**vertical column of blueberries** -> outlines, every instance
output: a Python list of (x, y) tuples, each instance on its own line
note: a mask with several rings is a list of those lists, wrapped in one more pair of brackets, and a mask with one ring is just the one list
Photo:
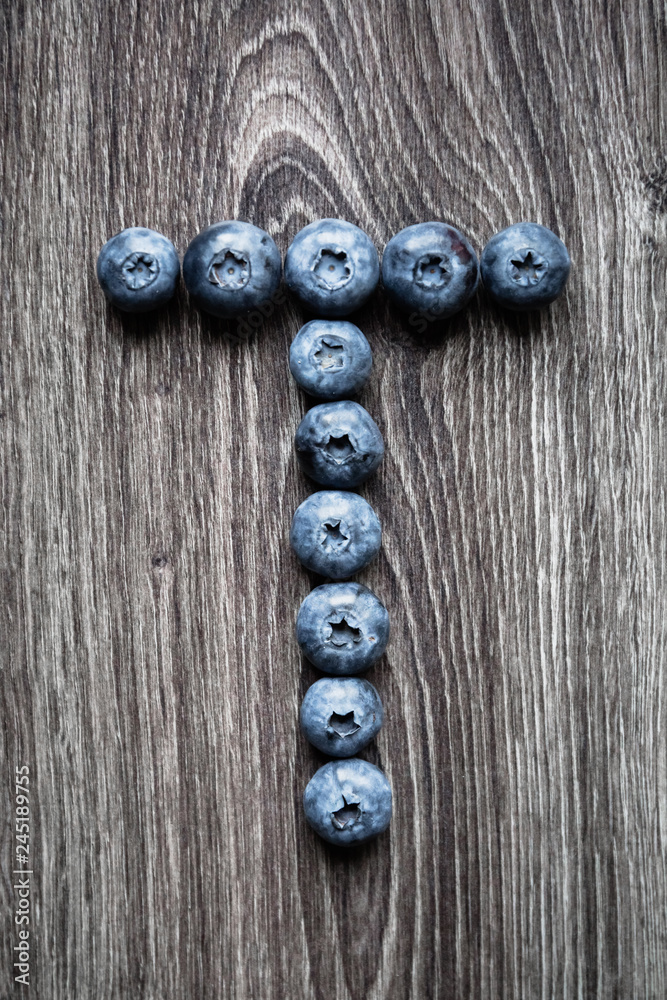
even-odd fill
[[(380, 769), (355, 755), (375, 737), (383, 722), (383, 706), (374, 686), (358, 676), (383, 654), (390, 634), (387, 609), (371, 591), (350, 579), (377, 555), (382, 540), (379, 520), (370, 506), (355, 490), (378, 468), (385, 450), (380, 430), (366, 410), (349, 398), (363, 389), (373, 361), (368, 341), (356, 326), (340, 318), (356, 311), (376, 289), (381, 269), (373, 242), (356, 226), (338, 219), (324, 219), (307, 226), (295, 238), (286, 255), (285, 278), (291, 290), (316, 317), (299, 331), (290, 348), (290, 369), (302, 389), (322, 402), (308, 410), (295, 435), (296, 452), (304, 472), (324, 489), (312, 495), (295, 511), (290, 543), (305, 567), (331, 581), (315, 588), (303, 602), (297, 617), (297, 639), (306, 657), (329, 677), (320, 679), (307, 691), (301, 710), (302, 731), (315, 746), (335, 759), (318, 770), (304, 792), (306, 819), (323, 838), (338, 845), (359, 845), (383, 832), (389, 825), (392, 807), (391, 786)], [(465, 306), (477, 289), (480, 273), (487, 293), (499, 305), (519, 312), (542, 308), (555, 300), (564, 288), (571, 266), (566, 247), (554, 233), (537, 223), (518, 223), (491, 237), (479, 263), (469, 240), (451, 225), (434, 221), (408, 226), (389, 240), (382, 258), (382, 280), (389, 299), (423, 325), (449, 317)], [(269, 234), (246, 222), (230, 220), (212, 225), (192, 239), (183, 260), (183, 275), (191, 300), (210, 315), (225, 319), (246, 315), (274, 297), (281, 280), (281, 255)], [(181, 267), (174, 246), (161, 233), (134, 226), (109, 239), (96, 261), (99, 282), (111, 304), (123, 311), (139, 313), (162, 307), (173, 296)]]
[(298, 233), (288, 250), (285, 265), (285, 281), (307, 310), (317, 316), (300, 329), (290, 348), (290, 370), (300, 386), (320, 403), (309, 409), (296, 432), (295, 445), (301, 467), (322, 489), (308, 497), (294, 513), (290, 543), (306, 568), (331, 581), (314, 588), (301, 605), (297, 619), (297, 638), (303, 654), (326, 675), (308, 689), (299, 715), (303, 733), (317, 748), (334, 759), (319, 769), (307, 785), (304, 796), (305, 815), (311, 825), (325, 840), (340, 845), (359, 845), (385, 831), (391, 819), (392, 797), (389, 781), (378, 767), (356, 756), (380, 731), (384, 711), (378, 692), (370, 682), (357, 675), (368, 669), (384, 652), (389, 636), (389, 617), (386, 608), (371, 590), (350, 579), (377, 555), (381, 542), (380, 522), (370, 505), (355, 490), (378, 468), (385, 449), (379, 428), (366, 410), (351, 398), (363, 388), (372, 368), (372, 351), (362, 331), (342, 318), (358, 309), (374, 291), (379, 279), (379, 256), (369, 237), (357, 227), (341, 220), (327, 219), (313, 223)]

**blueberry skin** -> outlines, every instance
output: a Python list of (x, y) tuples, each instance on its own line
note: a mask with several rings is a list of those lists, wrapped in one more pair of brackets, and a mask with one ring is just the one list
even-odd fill
[(314, 588), (302, 603), (297, 617), (296, 634), (300, 648), (309, 661), (325, 673), (337, 675), (350, 675), (365, 671), (384, 654), (389, 637), (390, 628), (388, 611), (372, 591), (356, 582), (325, 584)]
[(160, 307), (173, 297), (180, 272), (180, 262), (173, 244), (163, 235), (150, 229), (139, 227), (132, 227), (121, 231), (104, 244), (97, 258), (96, 272), (99, 283), (109, 302), (120, 310), (131, 313), (144, 313)]
[(383, 284), (391, 300), (407, 311), (420, 313), (431, 319), (445, 319), (462, 309), (475, 293), (479, 280), (479, 264), (474, 250), (465, 235), (451, 225), (434, 221), (409, 226), (395, 235), (386, 246), (382, 261)]
[(383, 724), (383, 708), (378, 692), (368, 681), (355, 677), (340, 678), (323, 678), (314, 683), (307, 691), (301, 707), (300, 722), (303, 733), (312, 744), (329, 756), (341, 758), (352, 757), (367, 745), (377, 734)]
[(328, 842), (341, 846), (355, 846), (365, 843), (385, 831), (390, 823), (392, 811), (392, 796), (390, 784), (381, 770), (368, 762), (357, 758), (331, 761), (318, 770), (308, 784), (304, 793), (304, 807), (306, 818), (314, 830)]
[(368, 341), (360, 329), (353, 324), (343, 320), (317, 319), (307, 323), (299, 330), (290, 347), (290, 369), (297, 383), (308, 393), (317, 398), (329, 400), (341, 399), (358, 392), (366, 382), (372, 367), (372, 352)]
[(367, 565), (378, 554), (381, 543), (381, 527), (377, 516), (370, 505), (358, 494), (342, 491), (320, 491), (309, 496), (298, 508), (294, 515), (290, 533), (291, 544), (297, 556), (307, 569), (320, 575), (336, 580), (346, 579)]
[(287, 252), (285, 263), (285, 279), (289, 288), (303, 304), (319, 316), (328, 317), (345, 316), (360, 308), (376, 288), (379, 278), (379, 261), (377, 251), (371, 240), (358, 226), (340, 219), (323, 219), (309, 224), (296, 235)]
[(304, 472), (318, 483), (328, 487), (345, 489), (357, 486), (366, 480), (378, 467), (384, 454), (384, 443), (379, 429), (367, 411), (357, 403), (349, 400), (319, 404), (308, 411), (299, 425), (295, 437), (295, 446), (299, 462)]
[(484, 249), (481, 259), (481, 270), (483, 285), (493, 300), (502, 306), (515, 311), (525, 311), (542, 308), (555, 300), (562, 292), (570, 271), (570, 257), (564, 244), (550, 229), (536, 223), (524, 222), (506, 228), (492, 237)]
[(280, 284), (282, 263), (279, 250), (269, 234), (254, 225), (232, 219), (211, 225), (196, 236), (188, 246), (183, 263), (184, 280), (190, 296), (203, 311), (219, 318), (233, 318), (244, 314), (269, 301), (275, 294)]

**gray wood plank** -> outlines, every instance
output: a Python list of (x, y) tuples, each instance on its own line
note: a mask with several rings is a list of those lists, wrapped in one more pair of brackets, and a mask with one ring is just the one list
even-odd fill
[[(0, 996), (19, 995), (7, 957), (17, 940), (11, 875), (14, 766), (31, 766), (33, 880), (32, 996), (45, 1000), (197, 997), (259, 1000), (503, 998), (661, 1000), (667, 995), (667, 720), (665, 714), (665, 327), (667, 186), (664, 3), (456, 0), (442, 2), (126, 3), (18, 2), (2, 4), (2, 403), (2, 750), (6, 815), (1, 827), (3, 942)], [(522, 218), (543, 222), (563, 236), (574, 260), (567, 295), (541, 316), (507, 316), (483, 295), (443, 328), (419, 331), (378, 296), (357, 319), (376, 352), (373, 376), (361, 398), (386, 435), (387, 460), (364, 491), (384, 522), (382, 557), (360, 576), (389, 606), (394, 632), (386, 657), (369, 675), (385, 701), (386, 727), (365, 756), (387, 770), (396, 796), (391, 833), (353, 855), (327, 848), (307, 827), (299, 805), (303, 788), (322, 759), (298, 734), (299, 700), (317, 673), (299, 658), (293, 619), (312, 582), (288, 549), (290, 515), (309, 490), (292, 453), (292, 436), (307, 403), (289, 377), (286, 350), (303, 317), (294, 303), (284, 304), (249, 338), (196, 312), (184, 292), (156, 317), (124, 318), (105, 305), (93, 271), (99, 246), (124, 225), (145, 224), (168, 234), (181, 253), (198, 230), (219, 218), (242, 217), (270, 230), (283, 251), (301, 225), (327, 214), (357, 222), (381, 247), (403, 225), (441, 217), (463, 228), (480, 251), (493, 232)]]

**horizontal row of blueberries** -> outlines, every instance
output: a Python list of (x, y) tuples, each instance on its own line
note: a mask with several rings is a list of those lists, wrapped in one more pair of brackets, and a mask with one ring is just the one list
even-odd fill
[[(340, 219), (322, 219), (309, 224), (296, 235), (286, 254), (284, 274), (287, 286), (305, 307), (320, 317), (344, 317), (359, 309), (372, 295), (381, 277), (388, 296), (404, 310), (433, 319), (445, 319), (462, 309), (475, 293), (480, 279), (490, 296), (500, 305), (520, 312), (548, 306), (562, 292), (571, 266), (566, 246), (552, 231), (537, 223), (519, 222), (494, 235), (486, 245), (479, 260), (467, 236), (451, 225), (437, 221), (414, 224), (400, 231), (386, 244), (381, 263), (372, 240), (356, 225)], [(240, 317), (272, 301), (281, 283), (282, 255), (270, 235), (252, 224), (232, 219), (215, 224), (198, 234), (187, 248), (183, 262), (184, 281), (192, 299), (204, 311), (220, 318)], [(126, 312), (145, 312), (163, 305), (173, 296), (180, 271), (179, 256), (168, 238), (150, 229), (134, 227), (115, 235), (101, 248), (97, 263), (97, 277), (110, 303)]]

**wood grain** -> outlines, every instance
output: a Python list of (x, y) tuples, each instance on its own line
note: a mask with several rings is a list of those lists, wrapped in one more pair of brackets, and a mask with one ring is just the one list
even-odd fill
[[(33, 775), (34, 937), (30, 996), (45, 1000), (221, 998), (232, 1000), (479, 1000), (662, 1000), (667, 995), (666, 430), (667, 117), (665, 112), (666, 8), (660, 1), (464, 0), (123, 3), (6, 0), (2, 7), (2, 515), (2, 827), (3, 999), (24, 989), (12, 983), (12, 773), (25, 762)], [(327, 848), (304, 823), (299, 797), (321, 759), (298, 734), (298, 702), (316, 673), (299, 658), (292, 627), (311, 582), (288, 549), (290, 515), (310, 489), (296, 467), (291, 438), (307, 403), (288, 376), (287, 349), (303, 315), (288, 302), (246, 339), (189, 307), (185, 292), (154, 318), (126, 319), (106, 306), (93, 274), (97, 250), (119, 228), (144, 223), (170, 236), (181, 253), (200, 227), (235, 216), (269, 229), (283, 251), (300, 226), (327, 214), (361, 224), (381, 248), (395, 231), (412, 222), (441, 217), (463, 228), (479, 250), (496, 230), (521, 219), (540, 221), (563, 235), (574, 261), (567, 295), (543, 315), (517, 317), (497, 311), (483, 295), (443, 328), (418, 332), (378, 296), (357, 318), (375, 349), (374, 373), (360, 400), (380, 423), (388, 448), (382, 469), (364, 491), (384, 522), (382, 557), (361, 576), (389, 606), (394, 634), (386, 657), (369, 675), (384, 697), (387, 725), (366, 756), (384, 767), (394, 787), (395, 815), (389, 835), (351, 855)]]

